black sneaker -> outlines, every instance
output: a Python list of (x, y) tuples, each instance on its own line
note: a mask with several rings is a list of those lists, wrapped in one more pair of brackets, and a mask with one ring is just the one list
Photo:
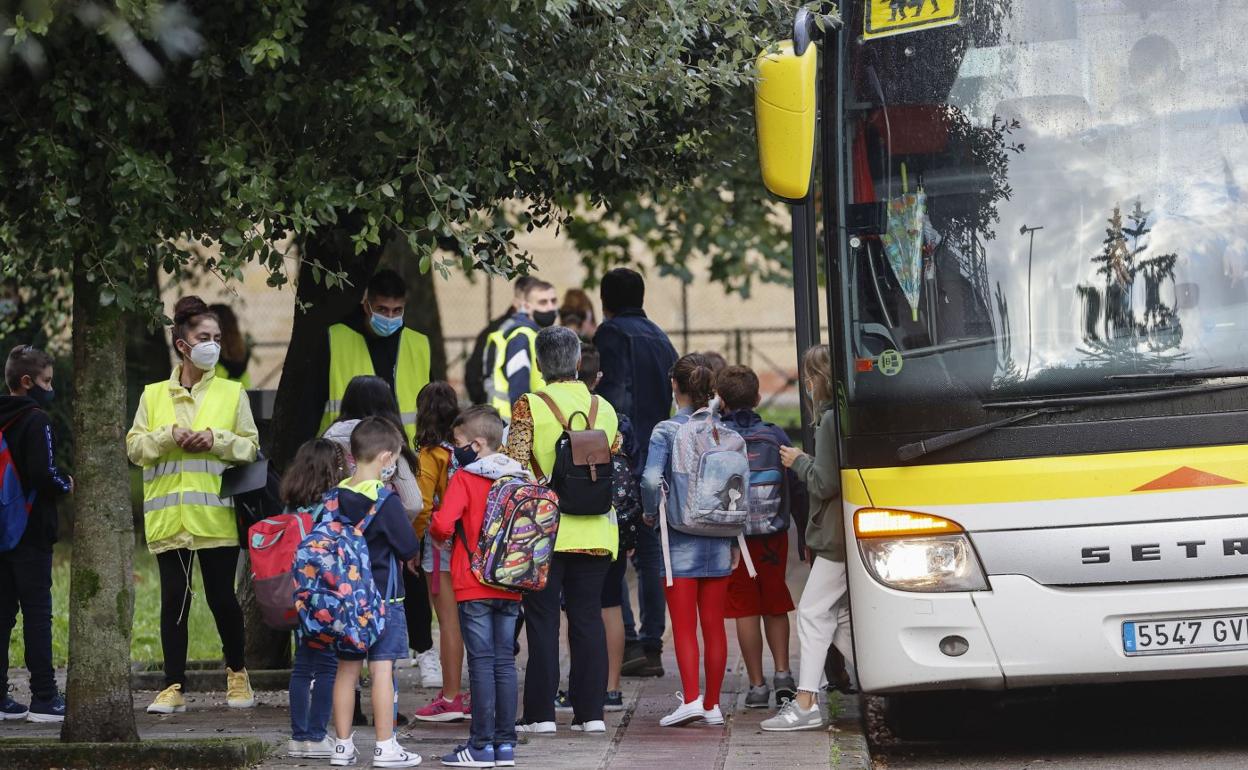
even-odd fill
[(29, 709), (24, 705), (17, 702), (12, 698), (6, 695), (0, 702), (0, 720), (6, 721), (19, 720), (25, 719), (29, 713)]
[(624, 703), (621, 691), (607, 691), (604, 703), (604, 711), (609, 712), (618, 712), (624, 710)]
[(641, 676), (640, 671), (645, 668), (647, 664), (646, 653), (641, 644), (637, 642), (631, 642), (626, 644), (623, 660), (621, 666), (621, 674), (625, 676)]
[(66, 706), (63, 696), (58, 692), (48, 699), (32, 698), (32, 702), (26, 718), (28, 722), (63, 722), (65, 718)]
[(645, 654), (646, 656), (646, 664), (638, 675), (645, 677), (663, 677), (665, 672), (662, 663), (660, 650), (647, 650)]
[(570, 712), (574, 709), (567, 691), (559, 690), (554, 701), (555, 712)]

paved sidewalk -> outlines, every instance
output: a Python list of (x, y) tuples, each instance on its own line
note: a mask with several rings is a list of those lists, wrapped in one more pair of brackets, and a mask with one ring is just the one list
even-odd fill
[[(676, 692), (681, 688), (670, 643), (664, 652), (665, 677), (654, 679), (623, 679), (625, 711), (607, 714), (608, 733), (591, 737), (570, 731), (571, 714), (558, 715), (558, 733), (552, 737), (534, 737), (517, 748), (517, 765), (544, 769), (661, 770), (678, 765), (679, 770), (739, 770), (747, 768), (865, 768), (870, 766), (865, 742), (859, 728), (858, 699), (833, 696), (830, 710), (837, 716), (830, 730), (792, 733), (764, 733), (757, 725), (775, 711), (744, 709), (743, 702), (748, 683), (736, 643), (734, 626), (728, 623), (729, 667), (723, 687), (722, 706), (726, 719), (722, 727), (659, 728), (658, 720), (677, 705)], [(327, 762), (285, 758), (284, 753), (289, 727), (286, 692), (257, 693), (258, 706), (250, 711), (226, 708), (224, 693), (188, 693), (188, 713), (168, 716), (149, 715), (143, 710), (155, 693), (135, 693), (136, 717), (143, 737), (184, 738), (232, 736), (259, 736), (274, 747), (274, 753), (261, 768), (325, 767)], [(418, 723), (399, 732), (403, 745), (425, 756), (424, 766), (439, 767), (438, 757), (466, 738), (468, 722), (443, 724)], [(405, 662), (400, 669), (400, 708), (406, 715), (428, 702), (436, 691), (415, 688), (416, 671)], [(0, 722), (0, 737), (58, 734), (58, 726)], [(358, 728), (357, 743), (366, 759), (372, 754), (371, 728)], [(27, 697), (25, 671), (14, 670), (13, 691), (17, 698)], [(804, 565), (792, 565), (790, 580), (796, 597), (805, 578)], [(798, 667), (795, 628), (793, 669)], [(518, 658), (522, 683), (525, 652)], [(562, 669), (567, 672), (566, 649)]]

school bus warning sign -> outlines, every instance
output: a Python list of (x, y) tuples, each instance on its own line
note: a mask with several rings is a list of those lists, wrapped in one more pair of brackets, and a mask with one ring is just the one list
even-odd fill
[(864, 0), (867, 4), (867, 11), (864, 15), (865, 21), (864, 37), (868, 39), (900, 34), (959, 23), (962, 0)]

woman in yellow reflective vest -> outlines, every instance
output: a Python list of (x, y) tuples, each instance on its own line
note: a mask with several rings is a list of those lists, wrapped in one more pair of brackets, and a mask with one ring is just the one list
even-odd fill
[(180, 361), (169, 379), (146, 386), (126, 441), (129, 460), (143, 469), (145, 535), (149, 550), (156, 555), (161, 583), (161, 638), (167, 686), (148, 707), (148, 713), (172, 713), (186, 711), (184, 696), (192, 567), (198, 556), (205, 595), (222, 641), (227, 670), (227, 700), (230, 708), (254, 707), (254, 696), (244, 665), (244, 619), (235, 596), (235, 575), (240, 552), (235, 513), (230, 499), (220, 497), (222, 472), (229, 466), (254, 461), (258, 448), (258, 435), (246, 394), (239, 383), (215, 376), (220, 350), (221, 330), (218, 318), (198, 296), (180, 298), (174, 310), (173, 342)]

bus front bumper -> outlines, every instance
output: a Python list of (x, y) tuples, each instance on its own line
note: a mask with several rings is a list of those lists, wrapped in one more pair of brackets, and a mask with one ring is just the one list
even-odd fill
[[(993, 689), (1085, 683), (1212, 677), (1248, 671), (1248, 649), (1128, 656), (1123, 649), (1122, 623), (1127, 620), (1159, 620), (1248, 613), (1248, 577), (1199, 581), (1078, 587), (1049, 587), (1019, 575), (990, 576), (991, 591), (938, 594), (905, 593), (884, 587), (865, 573), (854, 557), (850, 575), (856, 663), (863, 691), (879, 693), (949, 689)], [(966, 652), (954, 657), (941, 651), (941, 640), (958, 636), (966, 640)]]

